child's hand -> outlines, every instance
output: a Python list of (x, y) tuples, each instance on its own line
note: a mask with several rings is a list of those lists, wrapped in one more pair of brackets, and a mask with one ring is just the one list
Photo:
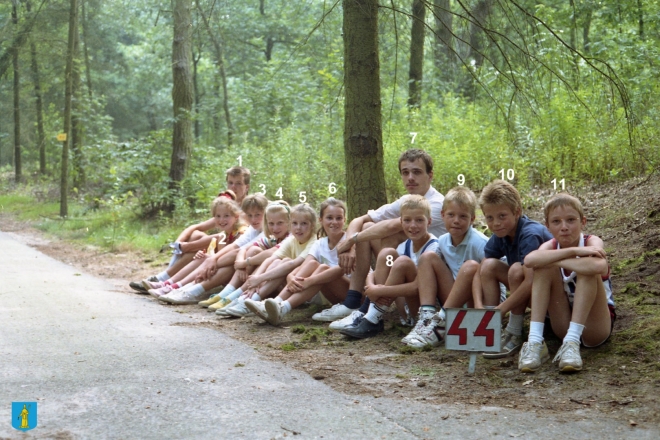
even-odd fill
[(372, 284), (368, 284), (365, 288), (365, 294), (372, 302), (376, 302), (376, 300), (382, 295), (379, 295), (380, 289), (381, 289), (385, 286), (378, 284), (380, 285)]
[(356, 262), (356, 258), (355, 249), (350, 249), (351, 250), (340, 254), (338, 249), (339, 266), (343, 269), (345, 275), (349, 275), (354, 271)]
[(248, 277), (245, 283), (247, 288), (250, 289), (256, 289), (263, 281), (260, 276), (256, 275), (252, 275)]
[(586, 246), (574, 248), (576, 256), (581, 257), (589, 257), (606, 258), (606, 252), (601, 248), (597, 246)]
[(207, 258), (207, 253), (206, 255), (205, 251), (199, 250), (199, 252), (198, 250), (193, 258), (194, 260), (205, 259)]
[(307, 287), (303, 284), (304, 282), (304, 278), (296, 276), (287, 285), (287, 289), (292, 293), (295, 293), (300, 292), (306, 288)]
[(235, 261), (235, 262), (234, 266), (235, 270), (245, 270), (247, 267), (247, 260), (242, 260), (244, 261)]
[(245, 283), (245, 282), (247, 279), (248, 275), (246, 270), (244, 269), (240, 269), (236, 271), (238, 278), (238, 279), (241, 283)]

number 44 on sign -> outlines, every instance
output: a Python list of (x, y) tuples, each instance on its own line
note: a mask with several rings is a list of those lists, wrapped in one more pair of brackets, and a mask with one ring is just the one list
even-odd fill
[(476, 309), (450, 308), (446, 311), (446, 324), (445, 347), (449, 350), (471, 351), (468, 373), (474, 374), (477, 353), (484, 352), (499, 352), (501, 348), (501, 314), (499, 310), (489, 309)]

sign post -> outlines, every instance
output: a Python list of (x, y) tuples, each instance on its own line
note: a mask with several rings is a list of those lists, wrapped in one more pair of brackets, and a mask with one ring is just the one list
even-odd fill
[(451, 308), (446, 310), (446, 321), (445, 348), (451, 350), (470, 351), (470, 359), (468, 373), (473, 374), (475, 369), (477, 353), (484, 352), (499, 352), (501, 348), (501, 314), (499, 310), (489, 309), (475, 309)]

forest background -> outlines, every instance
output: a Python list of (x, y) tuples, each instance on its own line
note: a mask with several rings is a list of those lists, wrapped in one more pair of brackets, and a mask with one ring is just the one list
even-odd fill
[[(5, 173), (18, 170), (15, 179), (45, 200), (56, 202), (62, 167), (62, 143), (55, 138), (64, 128), (67, 43), (72, 4), (77, 11), (72, 78), (71, 164), (67, 172), (68, 193), (75, 202), (68, 218), (76, 218), (92, 210), (107, 210), (116, 215), (170, 222), (158, 214), (169, 210), (178, 224), (207, 214), (209, 200), (223, 187), (224, 170), (239, 163), (253, 170), (252, 191), (266, 190), (267, 197), (317, 203), (330, 194), (352, 201), (346, 190), (346, 176), (367, 170), (346, 169), (344, 122), (345, 112), (344, 41), (350, 4), (376, 6), (376, 1), (226, 1), (14, 0), (0, 4), (0, 165)], [(403, 193), (396, 170), (396, 159), (401, 150), (412, 146), (428, 150), (436, 161), (434, 184), (443, 192), (461, 182), (477, 191), (495, 177), (512, 178), (522, 192), (534, 186), (556, 189), (644, 174), (656, 168), (658, 157), (657, 63), (660, 40), (658, 25), (659, 4), (655, 1), (524, 1), (382, 0), (376, 12), (382, 125), (383, 184), (367, 185), (391, 199)], [(188, 12), (191, 110), (173, 111), (173, 32), (179, 7)], [(185, 166), (172, 185), (173, 127), (184, 119), (191, 124), (191, 144), (185, 152)]]

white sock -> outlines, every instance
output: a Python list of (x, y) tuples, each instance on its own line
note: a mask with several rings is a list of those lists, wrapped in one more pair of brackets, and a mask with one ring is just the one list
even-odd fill
[(220, 297), (223, 298), (227, 298), (230, 294), (236, 290), (236, 287), (233, 286), (229, 284), (230, 285), (225, 286), (225, 287), (219, 294)]
[(278, 303), (283, 303), (283, 302), (282, 298), (278, 296), (279, 297), (274, 298), (274, 300)]
[(444, 308), (444, 306), (438, 313), (439, 316), (442, 321), (446, 321), (446, 312)]
[(261, 296), (260, 298), (259, 294), (256, 293), (250, 298), (254, 301), (261, 301)]
[(544, 322), (540, 322), (530, 321), (530, 329), (528, 339), (528, 343), (542, 343), (544, 339), (543, 336), (544, 326)]
[(514, 335), (518, 335), (518, 336), (522, 335), (522, 329), (524, 317), (524, 314), (517, 315), (510, 312), (508, 324), (505, 330)]
[(584, 330), (585, 326), (571, 321), (566, 335), (563, 340), (565, 342), (571, 341), (575, 342), (579, 344), (583, 330)]
[(240, 288), (238, 288), (228, 295), (227, 295), (226, 299), (234, 301), (232, 300), (234, 300), (238, 299), (243, 293), (242, 289)]
[(384, 313), (384, 311), (378, 309), (376, 305), (373, 303), (371, 303), (367, 312), (364, 317), (372, 323), (377, 324)]
[(290, 312), (292, 308), (290, 303), (288, 301), (282, 301), (280, 302), (281, 306), (281, 314), (284, 315)]
[(195, 284), (190, 287), (184, 289), (192, 295), (200, 295), (204, 293), (205, 291), (204, 287), (200, 284)]
[(171, 258), (170, 263), (169, 261), (168, 267), (172, 267), (177, 261), (181, 256), (183, 254), (174, 254)]
[(170, 279), (170, 275), (166, 272), (168, 271), (164, 271), (156, 275), (156, 277), (159, 281), (163, 282), (168, 280)]

